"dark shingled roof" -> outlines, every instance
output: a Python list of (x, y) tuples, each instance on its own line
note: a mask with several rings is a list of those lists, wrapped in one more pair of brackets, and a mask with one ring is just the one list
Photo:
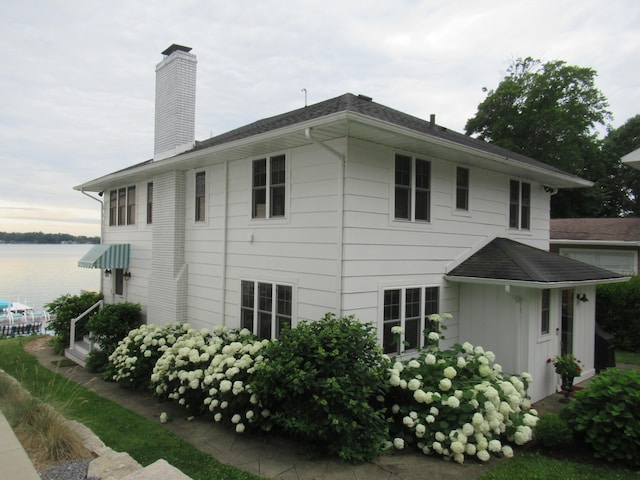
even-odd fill
[(372, 101), (370, 97), (348, 93), (343, 95), (279, 115), (263, 119), (206, 140), (197, 142), (193, 150), (197, 150), (247, 138), (256, 135), (342, 112), (351, 112), (386, 122), (418, 132), (453, 142), (503, 157), (565, 175), (571, 175), (566, 172), (523, 155), (515, 153), (492, 144), (447, 129), (429, 121), (410, 115)]
[(579, 218), (551, 219), (550, 226), (550, 236), (552, 240), (579, 240), (584, 241), (588, 240), (607, 241), (617, 242), (616, 241), (636, 242), (640, 241), (640, 218), (632, 217), (625, 218)]
[(496, 238), (458, 266), (448, 273), (447, 277), (457, 277), (538, 283), (556, 283), (622, 279), (622, 275), (575, 260), (526, 245), (507, 238)]

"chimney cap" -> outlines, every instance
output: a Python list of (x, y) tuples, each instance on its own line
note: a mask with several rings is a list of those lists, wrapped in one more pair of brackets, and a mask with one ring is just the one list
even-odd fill
[(190, 47), (184, 46), (177, 44), (172, 44), (172, 45), (162, 52), (162, 54), (166, 56), (170, 55), (176, 51), (180, 51), (189, 52), (193, 49)]

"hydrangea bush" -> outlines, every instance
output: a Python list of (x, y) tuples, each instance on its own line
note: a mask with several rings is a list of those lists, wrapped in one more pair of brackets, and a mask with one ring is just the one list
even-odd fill
[(537, 412), (531, 408), (531, 403), (526, 391), (532, 380), (530, 374), (514, 375), (504, 374), (500, 365), (495, 362), (495, 355), (479, 346), (474, 346), (467, 342), (461, 345), (457, 344), (450, 350), (440, 351), (437, 346), (440, 335), (438, 328), (441, 318), (437, 315), (429, 317), (438, 335), (426, 334), (430, 345), (417, 358), (396, 362), (388, 371), (389, 390), (387, 400), (392, 416), (392, 438), (390, 442), (398, 450), (413, 445), (426, 454), (437, 454), (460, 463), (470, 456), (486, 462), (493, 455), (508, 457), (513, 456), (513, 449), (507, 442), (523, 445), (532, 439), (532, 429), (537, 421)]
[(242, 433), (248, 425), (268, 427), (269, 412), (261, 408), (258, 399), (252, 392), (249, 380), (256, 367), (262, 360), (262, 351), (269, 341), (258, 341), (247, 329), (237, 330), (217, 326), (211, 332), (207, 330), (197, 331), (191, 328), (170, 347), (166, 349), (156, 363), (151, 376), (151, 384), (156, 396), (162, 400), (169, 399), (177, 402), (192, 413), (210, 413), (215, 421), (232, 424), (238, 433)]
[(167, 348), (171, 347), (188, 329), (188, 325), (177, 323), (161, 327), (152, 324), (142, 325), (138, 328), (131, 330), (127, 336), (119, 342), (117, 347), (109, 357), (109, 366), (107, 367), (108, 379), (115, 381), (125, 386), (135, 388), (148, 388), (150, 384), (152, 371), (157, 361)]

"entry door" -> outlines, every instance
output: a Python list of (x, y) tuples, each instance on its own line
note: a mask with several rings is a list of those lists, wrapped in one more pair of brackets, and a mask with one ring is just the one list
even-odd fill
[(574, 301), (575, 293), (574, 289), (562, 289), (561, 322), (561, 354), (573, 354), (574, 321)]

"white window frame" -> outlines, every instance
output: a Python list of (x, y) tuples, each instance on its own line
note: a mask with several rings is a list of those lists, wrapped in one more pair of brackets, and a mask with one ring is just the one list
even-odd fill
[[(381, 293), (381, 311), (380, 318), (381, 326), (379, 338), (380, 343), (385, 349), (385, 333), (387, 333), (387, 325), (396, 326), (400, 326), (403, 332), (399, 339), (399, 342), (395, 351), (387, 351), (386, 353), (391, 355), (417, 351), (425, 346), (425, 327), (429, 315), (439, 312), (441, 301), (441, 289), (439, 285), (414, 285), (410, 286), (390, 286), (382, 288)], [(404, 343), (406, 339), (406, 317), (407, 313), (406, 302), (407, 297), (406, 292), (415, 289), (419, 289), (420, 293), (418, 342), (416, 346), (405, 350)], [(393, 291), (400, 291), (399, 318), (389, 319), (385, 319), (386, 309), (385, 299), (386, 293)], [(426, 290), (435, 289), (437, 296), (437, 303), (435, 312), (426, 313)], [(390, 326), (388, 335), (391, 335), (390, 330)]]
[[(117, 188), (109, 191), (109, 207), (108, 226), (113, 227), (122, 227), (133, 226), (136, 224), (137, 204), (137, 189), (135, 184), (124, 187)], [(121, 191), (124, 193), (124, 207), (120, 206)], [(120, 209), (123, 208), (123, 215), (120, 214)], [(114, 200), (114, 192), (115, 194), (115, 203)]]
[[(200, 223), (206, 222), (208, 216), (207, 213), (207, 192), (208, 190), (207, 185), (208, 175), (206, 170), (197, 170), (194, 175), (194, 213), (193, 217), (195, 222)], [(204, 191), (201, 196), (198, 195), (198, 180), (199, 176), (203, 176), (204, 180), (204, 184), (203, 187)], [(200, 206), (199, 201), (200, 197), (202, 198), (202, 203)], [(202, 218), (198, 218), (199, 212)]]
[[(250, 163), (250, 183), (251, 189), (250, 212), (251, 219), (257, 221), (286, 219), (288, 214), (289, 208), (288, 202), (289, 196), (289, 187), (290, 177), (288, 157), (287, 153), (278, 153), (270, 155), (252, 159)], [(272, 173), (273, 160), (282, 157), (284, 161), (284, 174), (285, 176), (283, 184), (273, 184)], [(284, 191), (283, 206), (283, 211), (282, 215), (274, 215), (272, 201), (275, 187), (282, 187)], [(254, 173), (254, 165), (264, 160), (266, 167), (266, 178), (265, 185), (256, 187)], [(264, 189), (265, 201), (263, 215), (257, 214), (256, 191)]]
[[(454, 183), (455, 187), (454, 206), (454, 210), (459, 213), (468, 213), (470, 209), (470, 194), (471, 172), (469, 168), (459, 165), (455, 167), (455, 179)], [(462, 170), (466, 171), (466, 178), (467, 182), (461, 189), (458, 184), (458, 172)], [(459, 194), (460, 190), (466, 191), (466, 201), (464, 207), (458, 207)]]
[[(530, 231), (531, 229), (531, 216), (532, 210), (531, 206), (532, 202), (532, 183), (510, 178), (508, 185), (508, 227), (515, 230)], [(512, 184), (518, 183), (518, 197), (517, 202), (512, 202)], [(512, 225), (512, 206), (516, 206), (516, 212), (515, 225)], [(524, 198), (523, 191), (523, 185), (527, 185), (528, 190), (529, 192), (528, 199)], [(526, 217), (526, 223), (522, 221)], [(529, 203), (524, 203), (527, 199)], [(526, 216), (524, 214), (526, 208)]]
[[(393, 157), (392, 180), (392, 219), (396, 222), (407, 222), (425, 224), (431, 224), (433, 203), (432, 174), (433, 166), (432, 161), (426, 158), (399, 152), (396, 152)], [(396, 206), (398, 185), (409, 190), (409, 207), (408, 218), (397, 216), (397, 211)], [(398, 157), (404, 157), (410, 159), (410, 176), (409, 185), (398, 184), (396, 176)], [(427, 192), (428, 199), (427, 210), (427, 219), (416, 218), (416, 201), (418, 189)], [(416, 165), (418, 161), (423, 162), (428, 165), (429, 175), (429, 184), (427, 188), (418, 188), (416, 184), (417, 172)]]
[[(260, 290), (259, 286), (264, 285), (271, 286), (271, 297), (270, 322), (270, 338), (276, 338), (280, 330), (278, 322), (279, 317), (285, 317), (289, 319), (289, 325), (293, 328), (294, 310), (295, 301), (294, 298), (294, 288), (293, 284), (278, 282), (245, 279), (241, 279), (240, 284), (240, 299), (239, 303), (240, 309), (240, 328), (249, 328), (244, 325), (243, 318), (243, 312), (251, 312), (251, 332), (260, 336), (259, 326), (259, 319), (260, 313), (266, 313), (259, 309), (260, 305), (260, 297), (259, 299)], [(278, 311), (278, 288), (288, 288), (290, 296), (290, 311), (288, 315)], [(245, 283), (250, 283), (253, 287), (253, 297), (251, 306), (244, 305), (244, 295), (243, 288)]]

